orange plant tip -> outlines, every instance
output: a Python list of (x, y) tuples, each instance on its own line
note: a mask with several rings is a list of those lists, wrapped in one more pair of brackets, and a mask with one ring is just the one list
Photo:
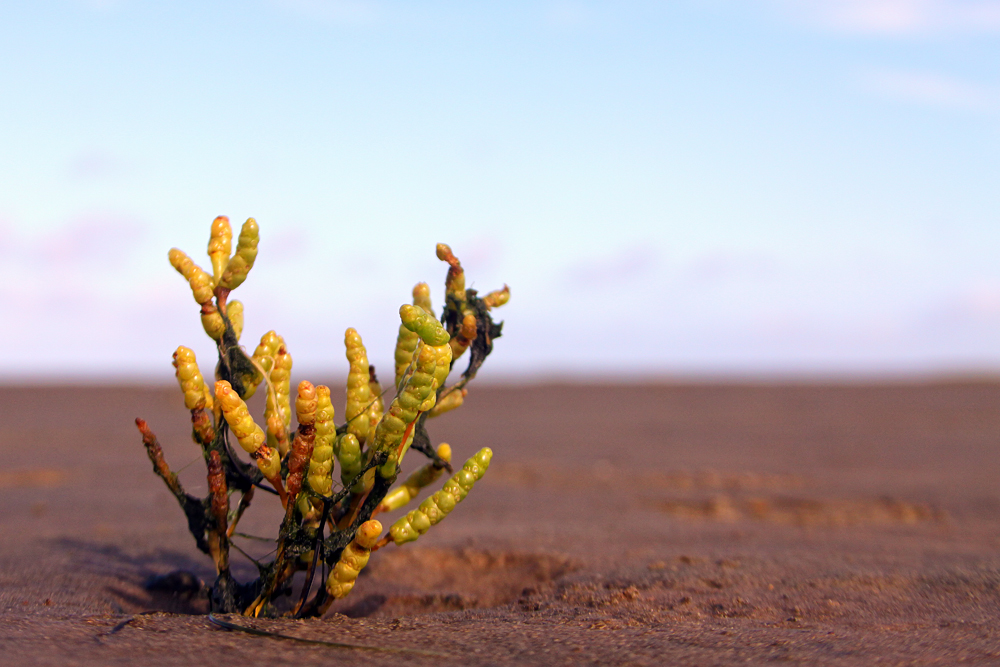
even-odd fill
[(510, 299), (510, 288), (505, 284), (503, 288), (489, 293), (483, 297), (483, 301), (488, 309), (499, 307), (505, 305)]
[(316, 413), (319, 401), (316, 388), (313, 384), (307, 381), (302, 381), (298, 386), (298, 390), (295, 403), (296, 409), (296, 416), (300, 426), (310, 426), (314, 424), (316, 419)]
[(351, 327), (345, 330), (345, 345), (348, 347), (356, 347), (362, 344), (361, 338), (358, 332), (355, 328)]
[(475, 315), (469, 314), (464, 317), (462, 323), (460, 332), (463, 337), (469, 340), (475, 339), (477, 331), (477, 321)]
[(372, 519), (361, 524), (357, 532), (355, 539), (360, 546), (367, 549), (371, 549), (377, 541), (383, 530), (382, 524), (377, 520)]

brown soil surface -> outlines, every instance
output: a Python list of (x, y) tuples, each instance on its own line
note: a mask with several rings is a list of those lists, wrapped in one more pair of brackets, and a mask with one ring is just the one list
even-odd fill
[[(176, 388), (0, 388), (0, 664), (23, 665), (239, 664), (714, 665), (779, 662), (832, 665), (1000, 664), (1000, 385), (973, 382), (869, 386), (730, 385), (474, 387), (464, 408), (430, 423), (433, 440), (450, 442), (461, 459), (483, 446), (494, 448), (493, 466), (463, 504), (417, 543), (379, 550), (350, 596), (323, 620), (230, 620), (303, 638), (432, 651), (437, 654), (375, 652), (288, 641), (222, 630), (209, 623), (200, 593), (155, 593), (144, 587), (149, 577), (183, 569), (211, 582), (211, 560), (196, 550), (177, 505), (151, 469), (132, 419), (146, 418), (190, 491), (204, 494), (206, 480)], [(273, 536), (279, 517), (276, 501), (259, 494), (240, 529), (248, 534)], [(263, 555), (274, 546), (244, 538), (240, 544), (252, 555)], [(239, 578), (254, 575), (251, 563), (234, 553)]]

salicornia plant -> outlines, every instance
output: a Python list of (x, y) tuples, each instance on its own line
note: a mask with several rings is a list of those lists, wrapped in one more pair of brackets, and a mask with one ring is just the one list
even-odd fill
[[(292, 431), (291, 358), (283, 338), (273, 331), (265, 332), (252, 355), (240, 346), (244, 305), (228, 296), (245, 281), (256, 260), (259, 230), (253, 218), (244, 223), (232, 254), (232, 230), (227, 217), (215, 218), (207, 249), (213, 273), (208, 274), (179, 249), (169, 251), (170, 262), (186, 279), (200, 308), (203, 329), (217, 344), (216, 382), (210, 389), (190, 348), (180, 346), (172, 359), (193, 427), (192, 434), (206, 461), (209, 495), (202, 499), (188, 494), (168, 466), (156, 438), (144, 420), (135, 420), (155, 470), (178, 500), (199, 549), (212, 556), (218, 573), (209, 596), (212, 611), (254, 615), (279, 613), (272, 601), (294, 589), (296, 573), (304, 572), (297, 601), (288, 612), (300, 617), (322, 615), (335, 600), (347, 596), (374, 549), (413, 541), (451, 512), (489, 468), (492, 450), (483, 447), (455, 473), (451, 465), (451, 448), (443, 443), (433, 449), (425, 421), (461, 406), (471, 382), (501, 333), (501, 323), (494, 323), (489, 312), (509, 300), (508, 287), (481, 296), (466, 287), (463, 267), (446, 244), (437, 245), (437, 256), (448, 264), (445, 307), (439, 321), (432, 313), (428, 286), (422, 282), (413, 289), (413, 303), (399, 307), (401, 322), (395, 352), (394, 396), (388, 406), (358, 331), (349, 327), (344, 334), (349, 366), (344, 422), (337, 425), (328, 387), (299, 382), (294, 403), (295, 427)], [(260, 575), (253, 581), (238, 583), (231, 574), (228, 555), (235, 529), (258, 489), (277, 496), (284, 510), (272, 562), (256, 562)], [(393, 524), (385, 535), (376, 514), (406, 506), (446, 471), (453, 474), (441, 488)], [(413, 448), (430, 460), (393, 490), (403, 457)], [(261, 423), (252, 417), (245, 401), (259, 390), (267, 393)], [(469, 365), (454, 384), (445, 386), (453, 364), (468, 351)], [(317, 570), (325, 583), (312, 591)], [(240, 498), (233, 509), (229, 498), (238, 492)], [(250, 457), (249, 463), (238, 454), (239, 448)]]

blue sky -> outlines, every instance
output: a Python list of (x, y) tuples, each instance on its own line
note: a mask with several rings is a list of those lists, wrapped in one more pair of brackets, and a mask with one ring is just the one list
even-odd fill
[(484, 375), (500, 377), (997, 372), (1000, 363), (1000, 1), (888, 0), (465, 3), (302, 0), (214, 3), (69, 0), (0, 5), (0, 305), (5, 317), (0, 377), (170, 378), (170, 353), (181, 343), (210, 356), (190, 293), (165, 258), (172, 245), (202, 258), (210, 222), (215, 215), (257, 219), (263, 232), (258, 265), (236, 296), (247, 304), (247, 345), (272, 327), (284, 335), (303, 374), (344, 369), (343, 329), (358, 327), (375, 363), (389, 364), (398, 308), (418, 280), (430, 282), (440, 303), (444, 268), (432, 254), (436, 241), (450, 242), (479, 290), (511, 285), (505, 333)]

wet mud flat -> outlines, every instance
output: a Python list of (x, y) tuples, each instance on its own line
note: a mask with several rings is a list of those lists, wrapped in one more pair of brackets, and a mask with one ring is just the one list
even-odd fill
[[(558, 385), (474, 388), (463, 409), (430, 422), (431, 437), (451, 444), (460, 460), (486, 445), (495, 451), (492, 468), (460, 507), (416, 543), (376, 552), (352, 594), (321, 620), (227, 618), (232, 622), (306, 639), (407, 649), (401, 653), (348, 649), (225, 631), (209, 623), (198, 579), (212, 579), (211, 560), (196, 550), (179, 509), (151, 468), (132, 420), (141, 415), (158, 434), (168, 459), (190, 492), (202, 494), (207, 486), (178, 391), (172, 387), (9, 387), (0, 389), (0, 663), (25, 665), (228, 664), (412, 664), (719, 665), (778, 662), (839, 665), (1000, 664), (1000, 385), (984, 381), (855, 385), (771, 384)], [(280, 517), (276, 502), (258, 497), (240, 526), (249, 535), (273, 536)], [(181, 570), (195, 575), (168, 590), (149, 590), (150, 578)], [(248, 538), (238, 543), (251, 557), (265, 556), (274, 544)], [(237, 578), (252, 578), (255, 566), (233, 552)]]

